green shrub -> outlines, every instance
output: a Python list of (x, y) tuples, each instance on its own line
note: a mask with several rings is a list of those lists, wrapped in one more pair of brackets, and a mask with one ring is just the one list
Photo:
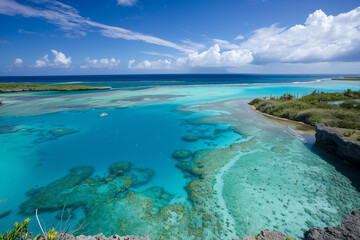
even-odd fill
[(353, 91), (351, 89), (347, 89), (344, 93), (345, 96), (349, 97), (353, 97), (354, 95)]
[(254, 99), (248, 104), (252, 105), (256, 105), (263, 101), (263, 100), (259, 98), (256, 98)]
[(7, 231), (5, 234), (1, 235), (0, 236), (0, 240), (11, 240), (22, 239), (20, 240), (26, 239), (32, 237), (30, 233), (29, 234), (27, 228), (30, 221), (30, 219), (28, 218), (21, 223), (15, 222), (11, 230)]
[(354, 130), (350, 130), (348, 131), (343, 133), (344, 136), (346, 137), (350, 137), (356, 132)]
[[(15, 222), (11, 230), (7, 231), (4, 235), (0, 235), (0, 240), (22, 240), (33, 239), (32, 233), (28, 232), (28, 228), (27, 228), (30, 221), (30, 219), (28, 218), (21, 223)], [(54, 228), (53, 228), (46, 233), (45, 233), (47, 240), (53, 240), (57, 237), (58, 233)], [(35, 240), (45, 239), (42, 234), (38, 234), (34, 239)]]
[(348, 100), (340, 104), (341, 109), (342, 108), (349, 109), (353, 109), (360, 110), (360, 102), (359, 102), (352, 100)]
[(360, 124), (352, 122), (341, 120), (343, 121), (339, 121), (337, 125), (339, 125), (336, 127), (343, 128), (352, 129), (356, 129), (360, 130)]

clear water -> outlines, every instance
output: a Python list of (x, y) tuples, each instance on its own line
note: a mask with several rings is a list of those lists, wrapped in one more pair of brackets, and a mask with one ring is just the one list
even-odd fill
[[(301, 141), (289, 131), (252, 111), (246, 104), (251, 98), (290, 93), (300, 95), (319, 89), (325, 91), (360, 90), (360, 83), (324, 80), (295, 83), (299, 77), (288, 77), (284, 83), (271, 84), (242, 82), (238, 85), (174, 85), (165, 84), (155, 87), (146, 85), (143, 89), (62, 93), (53, 92), (39, 93), (13, 93), (0, 95), (4, 103), (0, 110), (0, 215), (12, 211), (0, 219), (0, 232), (7, 230), (14, 221), (20, 221), (29, 215), (33, 219), (30, 229), (39, 232), (34, 216), (35, 208), (39, 209), (43, 225), (49, 228), (54, 225), (60, 228), (61, 211), (66, 205), (65, 217), (71, 211), (70, 230), (75, 229), (85, 220), (85, 226), (75, 234), (95, 234), (100, 231), (108, 235), (116, 233), (122, 235), (130, 234), (141, 235), (148, 234), (153, 238), (204, 239), (241, 237), (249, 233), (255, 234), (266, 228), (283, 231), (290, 236), (300, 238), (305, 229), (339, 224), (344, 216), (360, 207), (359, 196), (360, 175), (358, 171), (307, 143)], [(109, 166), (119, 162), (131, 162), (131, 167), (109, 173)], [(191, 157), (177, 159), (171, 156), (177, 149), (186, 149), (193, 153)], [(109, 113), (103, 117), (98, 116), (103, 112)], [(219, 83), (222, 79), (210, 79)]]

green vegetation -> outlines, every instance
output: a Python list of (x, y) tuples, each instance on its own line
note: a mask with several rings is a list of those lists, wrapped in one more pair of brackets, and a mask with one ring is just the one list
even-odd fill
[(346, 137), (350, 137), (356, 132), (354, 130), (350, 130), (345, 132), (342, 134)]
[(58, 233), (54, 228), (50, 229), (46, 234), (45, 232), (46, 237), (42, 236), (44, 235), (39, 234), (34, 238), (33, 239), (32, 233), (28, 232), (28, 227), (30, 220), (29, 218), (28, 218), (21, 223), (15, 222), (11, 230), (7, 231), (6, 233), (2, 235), (0, 233), (0, 240), (25, 240), (29, 239), (40, 240), (42, 239), (53, 240), (57, 237)]
[(0, 92), (10, 92), (31, 91), (68, 91), (89, 90), (101, 90), (110, 89), (110, 87), (96, 87), (80, 85), (52, 85), (32, 84), (28, 84), (8, 83), (0, 83)]
[(334, 78), (331, 80), (335, 80), (350, 81), (360, 81), (360, 77), (342, 77), (340, 78)]
[[(280, 97), (271, 97), (269, 100), (257, 98), (251, 101), (249, 104), (254, 106), (258, 111), (279, 117), (297, 121), (300, 121), (313, 126), (317, 123), (323, 123), (328, 126), (333, 127), (360, 130), (360, 102), (354, 101), (354, 99), (360, 99), (360, 91), (353, 91), (349, 89), (341, 93), (329, 93), (314, 91), (310, 94), (294, 100), (294, 96), (290, 94), (285, 94)], [(332, 101), (345, 101), (339, 105), (335, 104), (328, 104)]]
[(32, 237), (30, 233), (28, 233), (27, 227), (30, 221), (30, 219), (28, 218), (21, 223), (15, 222), (15, 223), (12, 229), (6, 232), (5, 234), (1, 235), (0, 236), (0, 240), (15, 240), (17, 239), (24, 240), (28, 238)]

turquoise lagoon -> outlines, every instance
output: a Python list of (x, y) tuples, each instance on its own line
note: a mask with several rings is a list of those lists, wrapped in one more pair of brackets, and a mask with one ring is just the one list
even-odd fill
[[(43, 225), (48, 229), (54, 226), (62, 230), (69, 215), (70, 219), (65, 229), (76, 234), (95, 234), (102, 231), (105, 235), (139, 235), (148, 234), (154, 239), (229, 239), (257, 233), (266, 228), (283, 231), (288, 236), (300, 238), (304, 230), (313, 227), (335, 226), (353, 210), (360, 208), (360, 174), (357, 170), (312, 145), (312, 141), (303, 142), (285, 127), (277, 124), (252, 111), (246, 104), (251, 98), (290, 93), (301, 96), (316, 89), (325, 91), (360, 90), (360, 83), (323, 80), (314, 82), (213, 85), (148, 86), (130, 91), (122, 89), (107, 91), (72, 93), (17, 93), (0, 95), (4, 103), (0, 108), (0, 232), (7, 230), (13, 222), (29, 217), (33, 219), (30, 229), (35, 232), (41, 231), (36, 223), (34, 213), (37, 208)], [(171, 154), (180, 149), (191, 151), (191, 157), (175, 158)], [(108, 116), (100, 117), (101, 112), (107, 112)]]

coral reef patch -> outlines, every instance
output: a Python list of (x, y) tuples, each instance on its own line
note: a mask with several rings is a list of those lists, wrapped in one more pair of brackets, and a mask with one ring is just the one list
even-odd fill
[(173, 158), (180, 161), (188, 158), (192, 156), (192, 152), (190, 150), (184, 149), (178, 149), (180, 150), (176, 150), (172, 155)]
[(198, 140), (200, 138), (198, 136), (192, 135), (186, 135), (182, 137), (183, 140), (189, 142), (194, 142)]
[(78, 132), (78, 130), (67, 128), (55, 128), (50, 130), (49, 129), (49, 133), (55, 138), (58, 138), (64, 136)]
[(12, 211), (10, 210), (2, 213), (0, 213), (0, 219), (4, 218), (11, 214)]

